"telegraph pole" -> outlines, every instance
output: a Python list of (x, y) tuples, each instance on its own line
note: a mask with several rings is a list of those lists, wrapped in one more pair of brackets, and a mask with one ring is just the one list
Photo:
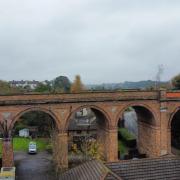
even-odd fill
[(164, 67), (163, 64), (159, 64), (161, 65), (158, 65), (158, 71), (156, 75), (156, 82), (155, 87), (157, 91), (160, 87), (161, 77), (164, 71)]

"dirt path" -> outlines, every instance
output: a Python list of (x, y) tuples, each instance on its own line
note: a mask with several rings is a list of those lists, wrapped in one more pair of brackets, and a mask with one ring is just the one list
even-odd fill
[(19, 180), (56, 180), (55, 175), (52, 170), (51, 157), (48, 153), (44, 152), (39, 152), (38, 154), (34, 155), (30, 155), (24, 152), (16, 152), (15, 155), (16, 174), (16, 179)]

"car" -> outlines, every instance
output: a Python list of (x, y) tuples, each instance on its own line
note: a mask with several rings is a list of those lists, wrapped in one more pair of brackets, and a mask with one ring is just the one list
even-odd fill
[(30, 154), (36, 154), (37, 152), (37, 146), (35, 142), (31, 142), (29, 143), (28, 152)]

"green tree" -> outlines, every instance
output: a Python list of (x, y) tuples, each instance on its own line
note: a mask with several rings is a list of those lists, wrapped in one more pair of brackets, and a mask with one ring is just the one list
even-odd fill
[(82, 83), (80, 75), (76, 75), (75, 78), (75, 79), (71, 87), (71, 91), (72, 93), (76, 93), (81, 92), (85, 90), (83, 83)]
[(27, 85), (23, 87), (24, 91), (27, 92), (31, 92), (32, 90), (31, 86), (29, 85)]
[(39, 83), (35, 89), (34, 91), (37, 92), (50, 92), (51, 91), (51, 87), (50, 84), (46, 83), (47, 84)]
[(38, 129), (38, 134), (43, 137), (47, 137), (51, 135), (50, 134), (53, 126), (54, 128), (55, 126), (55, 122), (53, 118), (49, 115), (48, 114), (41, 111), (30, 111), (32, 112), (28, 112), (21, 116), (21, 118), (15, 125), (15, 133), (17, 134), (19, 130), (24, 128), (27, 127), (32, 126), (36, 126)]
[(171, 82), (174, 88), (176, 89), (180, 89), (180, 74), (176, 75), (176, 76), (172, 78)]
[(58, 77), (53, 80), (52, 87), (53, 91), (58, 93), (61, 92), (65, 93), (70, 92), (71, 84), (69, 79), (65, 76), (60, 76)]
[(0, 80), (0, 94), (4, 94), (17, 93), (23, 91), (21, 89), (16, 87), (12, 87), (8, 82)]

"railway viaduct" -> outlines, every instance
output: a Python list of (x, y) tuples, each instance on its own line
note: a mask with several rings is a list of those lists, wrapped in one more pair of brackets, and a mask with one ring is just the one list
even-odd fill
[[(141, 153), (145, 153), (150, 157), (165, 155), (171, 153), (171, 122), (174, 116), (180, 110), (180, 92), (161, 90), (159, 91), (128, 91), (106, 92), (88, 92), (73, 94), (32, 94), (10, 95), (0, 95), (0, 120), (2, 131), (7, 130), (9, 138), (15, 123), (24, 113), (32, 111), (42, 111), (48, 114), (53, 118), (57, 125), (59, 134), (58, 135), (59, 146), (61, 146), (63, 159), (62, 166), (67, 168), (68, 164), (68, 125), (73, 114), (84, 107), (91, 108), (99, 119), (99, 126), (98, 137), (103, 143), (104, 155), (107, 162), (118, 161), (118, 140), (117, 136), (118, 132), (118, 123), (122, 118), (124, 111), (129, 107), (133, 107), (137, 113), (138, 119), (138, 147)], [(11, 141), (4, 137), (3, 141), (2, 154), (2, 161), (4, 167), (13, 166), (13, 150)]]

